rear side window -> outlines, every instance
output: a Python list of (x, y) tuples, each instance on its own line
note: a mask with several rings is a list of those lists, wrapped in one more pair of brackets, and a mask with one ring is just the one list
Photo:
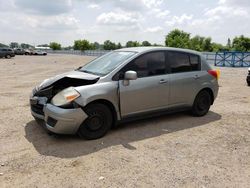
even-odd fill
[(199, 56), (191, 54), (179, 52), (168, 52), (168, 59), (171, 71), (171, 73), (178, 73), (185, 72), (196, 71), (200, 70), (200, 60)]
[(199, 56), (190, 54), (190, 61), (192, 69), (192, 71), (197, 71), (201, 69), (200, 61), (200, 57)]
[(187, 72), (192, 70), (191, 67), (189, 57), (189, 55), (184, 53), (174, 52), (169, 52), (168, 54), (169, 64), (170, 62), (171, 71), (172, 73)]
[(145, 54), (137, 58), (131, 62), (122, 69), (123, 74), (124, 73), (129, 70), (131, 70), (136, 71), (139, 78), (151, 76), (161, 75), (166, 73), (165, 54), (165, 52), (152, 52)]

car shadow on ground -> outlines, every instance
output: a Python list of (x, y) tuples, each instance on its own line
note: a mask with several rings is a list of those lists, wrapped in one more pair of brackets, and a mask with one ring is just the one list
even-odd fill
[(43, 127), (38, 125), (34, 120), (27, 123), (25, 127), (26, 138), (29, 142), (33, 144), (35, 148), (41, 155), (58, 157), (59, 158), (72, 158), (76, 157), (90, 154), (112, 146), (121, 145), (126, 149), (132, 150), (136, 150), (136, 147), (132, 146), (134, 142), (156, 137), (166, 134), (170, 134), (174, 132), (192, 128), (205, 125), (209, 123), (217, 121), (221, 119), (221, 115), (214, 112), (210, 111), (206, 116), (198, 118), (199, 117), (193, 117), (185, 113), (178, 113), (155, 117), (122, 124), (112, 130), (104, 137), (100, 139), (90, 141), (81, 139), (77, 136), (53, 135), (49, 135)]

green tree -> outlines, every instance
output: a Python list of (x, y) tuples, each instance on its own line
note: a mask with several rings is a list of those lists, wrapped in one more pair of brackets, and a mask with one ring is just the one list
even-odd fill
[(166, 36), (165, 41), (165, 45), (170, 47), (183, 48), (189, 48), (190, 46), (190, 33), (188, 33), (178, 29), (176, 29), (172, 31)]
[(107, 40), (105, 41), (103, 46), (104, 50), (113, 50), (117, 49), (117, 47), (115, 43), (110, 41), (111, 40)]
[(212, 45), (212, 41), (211, 43), (212, 40), (209, 36), (208, 38), (204, 38), (202, 45), (202, 51), (209, 52), (211, 52), (213, 50)]
[(121, 43), (119, 42), (117, 45), (117, 49), (121, 49), (122, 47)]
[(55, 42), (51, 42), (49, 46), (51, 49), (56, 50), (61, 50), (61, 44)]
[(50, 47), (50, 45), (48, 44), (39, 44), (41, 45), (37, 45), (37, 47)]
[(225, 47), (221, 44), (217, 43), (212, 43), (212, 51), (214, 52), (225, 51)]
[(229, 37), (227, 43), (227, 48), (230, 50), (232, 48), (231, 39)]
[(142, 46), (151, 46), (151, 43), (147, 41), (143, 41), (142, 44)]
[(202, 37), (197, 35), (195, 36), (194, 37), (190, 39), (190, 47), (189, 45), (190, 49), (198, 51), (203, 51), (203, 49), (204, 37)]
[(129, 41), (126, 43), (126, 47), (139, 47), (140, 45), (141, 44), (137, 41)]
[(233, 39), (233, 43), (232, 46), (233, 50), (245, 52), (250, 51), (250, 38), (244, 36), (244, 35), (240, 35), (242, 36), (236, 37)]
[(0, 43), (0, 47), (9, 47), (7, 45)]
[(163, 45), (155, 43), (151, 46), (159, 47), (163, 47)]
[(100, 49), (100, 44), (98, 42), (94, 42), (94, 44), (93, 44), (95, 49)]
[(89, 41), (84, 39), (85, 40), (75, 40), (74, 43), (74, 50), (82, 50), (80, 51), (90, 50), (92, 48), (94, 47), (90, 44), (90, 42)]
[(19, 46), (20, 45), (16, 42), (11, 42), (9, 46), (11, 47), (9, 48), (18, 48)]
[(22, 43), (20, 44), (21, 48), (26, 49), (33, 48), (35, 47), (29, 44)]
[(66, 50), (72, 50), (74, 48), (71, 46), (66, 46), (68, 47), (64, 47), (61, 49)]

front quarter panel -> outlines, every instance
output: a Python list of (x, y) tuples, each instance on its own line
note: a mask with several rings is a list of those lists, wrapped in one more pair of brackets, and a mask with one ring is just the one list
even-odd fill
[(112, 81), (108, 82), (102, 82), (91, 85), (82, 86), (74, 88), (82, 95), (74, 101), (83, 107), (92, 102), (98, 100), (106, 100), (112, 103), (115, 109), (117, 114), (118, 120), (120, 119), (119, 107), (118, 88), (118, 82), (116, 81)]

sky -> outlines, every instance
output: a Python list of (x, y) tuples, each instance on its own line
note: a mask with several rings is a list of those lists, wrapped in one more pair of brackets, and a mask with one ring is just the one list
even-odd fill
[(53, 41), (58, 42), (65, 46), (73, 45), (74, 40), (81, 39), (86, 39), (92, 42), (97, 42), (102, 43), (108, 39), (114, 42), (120, 42), (124, 45), (127, 41), (132, 40), (142, 41), (147, 40), (152, 43), (164, 44), (165, 36), (172, 30), (176, 28), (189, 32), (192, 36), (199, 35), (212, 38), (214, 42), (226, 44), (228, 38), (232, 38), (236, 36), (243, 35), (250, 37), (250, 0), (184, 0), (180, 1), (174, 0), (0, 0), (0, 43), (8, 44), (11, 42), (28, 43), (34, 45), (49, 43)]

